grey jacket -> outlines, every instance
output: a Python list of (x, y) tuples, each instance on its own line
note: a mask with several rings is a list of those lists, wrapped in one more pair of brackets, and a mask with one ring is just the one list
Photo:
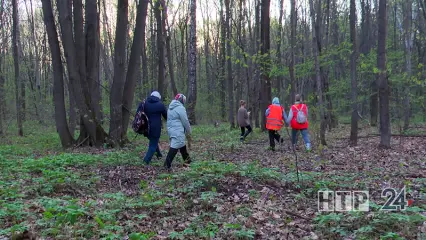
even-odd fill
[(185, 134), (191, 134), (191, 127), (188, 119), (186, 110), (182, 103), (174, 99), (170, 104), (168, 109), (167, 116), (167, 129), (170, 140), (170, 147), (173, 148), (178, 149), (185, 146), (185, 142), (186, 138)]

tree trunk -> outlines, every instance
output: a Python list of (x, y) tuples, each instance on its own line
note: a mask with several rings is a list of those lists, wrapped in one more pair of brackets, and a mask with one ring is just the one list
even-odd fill
[[(72, 0), (73, 8), (72, 7), (73, 15), (74, 41), (76, 53), (79, 78), (85, 102), (89, 107), (91, 104), (89, 96), (90, 96), (90, 91), (88, 82), (86, 80), (88, 76), (86, 68), (87, 70), (86, 62), (93, 62), (93, 60), (86, 59), (86, 44), (84, 34), (84, 28), (83, 7), (82, 0)], [(94, 36), (87, 36), (87, 38), (94, 38)], [(96, 56), (88, 56), (89, 58), (93, 58)], [(94, 52), (91, 53), (94, 54)]]
[(292, 104), (295, 100), (296, 89), (295, 68), (294, 70), (295, 65), (295, 61), (296, 41), (296, 37), (297, 17), (296, 4), (296, 0), (291, 0), (291, 17), (290, 15), (291, 21), (291, 27), (290, 52), (291, 56), (290, 57), (289, 71), (291, 84), (291, 91), (290, 89), (291, 100)]
[[(261, 117), (265, 115), (264, 114), (260, 112), (261, 106), (260, 101), (261, 103), (261, 95), (260, 91), (259, 86), (261, 87), (261, 83), (259, 75), (259, 67), (257, 62), (254, 62), (254, 66), (253, 89), (253, 117), (255, 121), (255, 126), (256, 128), (260, 128), (260, 120), (259, 113)], [(255, 49), (254, 55), (258, 53), (260, 49), (260, 43), (261, 39), (260, 32), (261, 21), (260, 4), (261, 6), (260, 0), (255, 0), (255, 16), (254, 39), (254, 51)], [(263, 128), (265, 127), (264, 125)]]
[[(20, 74), (20, 84), (21, 84), (20, 88), (20, 92), (21, 98), (20, 96), (21, 107), (21, 111), (20, 109), (21, 114), (21, 118), (23, 122), (26, 120), (26, 78), (21, 75), (23, 74)], [(20, 43), (20, 40), (18, 40), (18, 51), (19, 51), (18, 55), (21, 60), (23, 55), (22, 51), (22, 47)], [(20, 34), (19, 35), (20, 37)]]
[(186, 46), (186, 34), (187, 22), (184, 22), (180, 28), (181, 39), (181, 43), (180, 64), (180, 71), (179, 71), (181, 76), (180, 78), (181, 82), (182, 80), (181, 85), (183, 90), (186, 85), (184, 78), (188, 76), (185, 75), (185, 58)]
[(269, 54), (270, 46), (270, 0), (262, 0), (261, 5), (261, 52), (265, 59), (262, 59), (261, 70), (261, 112), (262, 120), (261, 122), (263, 130), (266, 130), (266, 120), (265, 113), (272, 98), (271, 87), (271, 83), (269, 75), (270, 67), (271, 63), (270, 62), (270, 52)]
[(352, 146), (356, 146), (358, 137), (358, 103), (357, 88), (358, 90), (357, 83), (357, 72), (356, 68), (357, 62), (357, 51), (356, 28), (356, 7), (355, 0), (350, 0), (350, 36), (352, 45), (351, 64), (351, 85), (352, 107), (351, 126), (351, 130), (350, 141)]
[[(276, 62), (278, 67), (281, 68), (282, 63), (281, 54), (282, 33), (283, 23), (282, 25), (284, 10), (284, 0), (279, 0), (279, 12), (278, 27), (278, 31), (277, 36), (278, 34), (277, 43)], [(282, 94), (281, 93), (283, 81), (283, 77), (280, 73), (276, 78), (275, 80), (276, 80), (275, 86), (277, 89), (277, 94), (280, 100), (281, 99), (283, 103), (284, 102), (284, 98), (282, 98)]]
[[(328, 30), (330, 10), (330, 0), (327, 0), (326, 7), (326, 14), (325, 19), (323, 22), (322, 13), (322, 3), (323, 2), (319, 1), (317, 16), (318, 21), (316, 23), (316, 29), (319, 31), (316, 31), (319, 48), (319, 57), (321, 58), (323, 55), (323, 48), (328, 48)], [(320, 66), (320, 70), (323, 83), (323, 92), (325, 95), (325, 99), (327, 103), (327, 115), (326, 113), (327, 124), (330, 130), (333, 128), (337, 127), (338, 121), (336, 116), (333, 111), (333, 103), (331, 98), (331, 94), (329, 92), (329, 87), (330, 83), (329, 82), (328, 71), (327, 67)], [(323, 39), (322, 34), (325, 30), (325, 44), (321, 44)], [(326, 57), (325, 61), (329, 60)], [(323, 26), (319, 26), (320, 23)], [(338, 42), (335, 44), (338, 45)]]
[[(82, 0), (74, 0), (69, 2), (71, 2), (73, 6), (73, 13), (72, 17), (73, 21), (74, 38), (74, 42), (76, 54), (76, 65), (77, 69), (74, 71), (78, 72), (78, 77), (82, 94), (82, 107), (84, 110), (84, 115), (80, 115), (80, 135), (77, 141), (80, 143), (84, 141), (85, 138), (90, 140), (86, 142), (90, 145), (102, 146), (103, 140), (101, 135), (98, 139), (96, 114), (92, 106), (93, 102), (90, 89), (92, 80), (96, 79), (96, 77), (92, 76), (92, 71), (96, 66), (96, 42), (96, 28), (93, 28), (97, 21), (96, 14), (87, 20), (87, 26), (91, 28), (87, 31), (85, 37), (84, 24), (83, 5)], [(91, 46), (91, 48), (86, 49), (86, 39)], [(92, 7), (89, 4), (89, 9), (85, 10), (93, 13)], [(86, 56), (86, 50), (90, 51)], [(97, 67), (94, 71), (98, 71)]]
[(99, 44), (100, 39), (99, 26), (99, 16), (96, 1), (86, 1), (85, 11), (86, 15), (85, 20), (83, 13), (83, 5), (82, 0), (73, 0), (74, 26), (74, 31), (76, 51), (78, 60), (77, 64), (80, 77), (80, 81), (85, 105), (86, 113), (80, 117), (84, 121), (81, 121), (80, 134), (78, 141), (81, 143), (85, 139), (89, 139), (88, 145), (92, 146), (101, 147), (105, 141), (107, 135), (100, 124), (102, 118), (100, 101), (101, 99), (98, 81), (99, 81)]
[(230, 124), (231, 129), (235, 128), (234, 113), (234, 87), (232, 73), (232, 60), (231, 62), (232, 54), (231, 44), (232, 38), (232, 28), (230, 20), (231, 18), (230, 0), (225, 0), (226, 18), (225, 25), (226, 23), (226, 30), (227, 34), (226, 43), (226, 48), (227, 70), (227, 74), (228, 102), (229, 106), (228, 111), (228, 120)]
[(14, 63), (15, 79), (15, 90), (16, 106), (16, 110), (18, 130), (18, 135), (23, 137), (22, 116), (23, 118), (22, 111), (22, 100), (19, 92), (22, 79), (20, 75), (20, 49), (19, 51), (20, 45), (19, 20), (18, 9), (18, 5), (17, 0), (12, 0), (12, 6), (13, 10), (12, 17), (13, 21), (12, 38), (12, 45)]
[[(234, 99), (234, 105), (233, 107), (237, 113), (240, 106), (239, 102), (242, 98), (242, 93), (243, 89), (242, 78), (244, 69), (242, 69), (242, 63), (246, 62), (246, 58), (242, 56), (239, 52), (244, 52), (245, 50), (242, 41), (243, 37), (244, 39), (244, 34), (241, 34), (244, 30), (242, 26), (243, 12), (243, 8), (242, 6), (243, 0), (238, 0), (238, 6), (237, 10), (238, 14), (238, 20), (236, 30), (236, 34), (237, 38), (236, 40), (239, 47), (236, 52), (235, 57), (240, 60), (240, 63), (236, 64), (236, 83), (234, 84), (236, 93), (236, 97)], [(231, 23), (231, 27), (232, 29), (232, 25)], [(238, 123), (237, 126), (238, 128)]]
[(371, 47), (371, 34), (372, 36), (371, 29), (372, 29), (371, 22), (371, 9), (370, 5), (369, 0), (362, 0), (361, 3), (361, 7), (362, 17), (361, 26), (362, 40), (360, 46), (360, 50), (362, 54), (366, 55), (370, 53)]
[(168, 63), (168, 68), (169, 72), (172, 91), (174, 96), (178, 94), (178, 90), (177, 89), (174, 75), (173, 58), (171, 48), (171, 38), (170, 27), (168, 26), (166, 30), (166, 26), (168, 18), (167, 6), (165, 1), (161, 0), (162, 8), (163, 20), (162, 18), (163, 35), (165, 36), (166, 42), (166, 51)]
[(112, 60), (112, 62), (114, 62), (113, 47), (113, 43), (111, 34), (110, 29), (111, 29), (109, 25), (109, 21), (107, 13), (106, 0), (104, 0), (102, 1), (103, 7), (103, 21), (105, 25), (104, 28), (106, 31), (106, 35), (107, 33), (108, 40), (106, 45), (109, 46), (108, 50), (108, 55), (111, 56)]
[[(372, 26), (371, 7), (371, 2), (367, 1), (365, 2), (364, 15), (364, 22), (362, 31), (363, 35), (363, 42), (361, 45), (361, 50), (364, 55), (369, 54), (373, 45), (372, 44), (374, 37)], [(377, 126), (378, 116), (378, 95), (377, 80), (374, 76), (370, 82), (370, 86), (371, 91), (370, 96), (370, 126)], [(377, 8), (374, 9), (377, 10)]]
[[(4, 49), (0, 49), (0, 136), (2, 136), (4, 132), (3, 131), (3, 120), (5, 120), (5, 95), (4, 88), (5, 80), (3, 70), (3, 55)], [(6, 42), (4, 24), (5, 20), (4, 13), (4, 5), (5, 5), (3, 0), (0, 0), (0, 14), (1, 32), (1, 36), (0, 38), (1, 42)]]
[(86, 77), (89, 87), (90, 93), (86, 93), (88, 94), (87, 98), (91, 98), (91, 108), (95, 112), (95, 116), (98, 122), (102, 122), (101, 95), (99, 77), (99, 69), (100, 43), (99, 20), (99, 16), (96, 1), (86, 1), (85, 17), (86, 21), (86, 33), (85, 52), (81, 54), (86, 56)]
[(114, 77), (112, 86), (111, 90), (110, 103), (110, 109), (111, 113), (110, 118), (111, 119), (110, 126), (109, 134), (113, 141), (115, 146), (120, 145), (123, 132), (123, 105), (122, 107), (123, 92), (125, 80), (126, 50), (126, 41), (128, 22), (128, 0), (118, 0), (117, 14), (116, 37), (114, 51)]
[[(145, 88), (148, 88), (148, 84), (149, 78), (148, 79), (149, 74), (148, 65), (147, 51), (146, 44), (146, 36), (143, 40), (142, 38), (143, 43), (142, 56), (142, 81), (144, 85)], [(143, 97), (144, 96), (141, 96), (141, 100)]]
[(66, 114), (64, 92), (63, 69), (60, 48), (55, 23), (55, 19), (53, 13), (51, 0), (42, 0), (42, 5), (44, 18), (44, 22), (46, 27), (51, 54), (53, 67), (54, 89), (55, 120), (56, 128), (58, 133), (63, 147), (69, 147), (73, 144), (74, 140), (72, 136), (69, 131)]
[(406, 0), (403, 4), (405, 5), (404, 14), (405, 15), (404, 22), (405, 53), (406, 63), (407, 82), (404, 85), (404, 125), (402, 129), (407, 130), (409, 126), (409, 122), (411, 113), (410, 100), (410, 88), (412, 72), (412, 65), (411, 61), (412, 51), (413, 40), (412, 25), (412, 0)]
[(110, 89), (112, 84), (113, 73), (111, 61), (112, 56), (110, 55), (108, 45), (108, 40), (105, 27), (105, 23), (104, 26), (102, 30), (103, 32), (103, 44), (100, 44), (103, 64), (102, 68), (104, 69), (102, 71), (104, 75), (104, 81), (108, 84), (106, 85), (107, 89)]
[(159, 0), (155, 2), (154, 10), (156, 19), (157, 29), (157, 40), (158, 62), (158, 84), (157, 89), (160, 93), (161, 95), (166, 96), (165, 91), (165, 60), (164, 47), (163, 26), (162, 14), (162, 10), (160, 10), (164, 7), (162, 6), (160, 1)]
[(74, 138), (77, 122), (77, 115), (78, 115), (76, 110), (77, 108), (75, 100), (75, 98), (73, 95), (72, 88), (68, 83), (68, 89), (69, 95), (68, 93), (69, 101), (69, 129), (71, 136), (73, 136)]
[(377, 60), (377, 64), (379, 73), (377, 74), (377, 78), (379, 90), (380, 112), (380, 134), (381, 138), (380, 147), (386, 148), (390, 148), (391, 130), (390, 125), (389, 102), (389, 92), (390, 92), (386, 67), (386, 46), (387, 24), (387, 4), (386, 0), (380, 0), (379, 4), (378, 19), (378, 37)]
[[(378, 116), (378, 92), (377, 79), (375, 79), (371, 82), (371, 86), (370, 105), (370, 125), (373, 126), (377, 126)], [(379, 30), (381, 31), (380, 27)]]
[(148, 5), (148, 0), (140, 0), (137, 9), (136, 23), (135, 27), (133, 40), (128, 67), (126, 79), (124, 86), (123, 99), (123, 121), (123, 135), (122, 140), (126, 140), (127, 136), (127, 131), (132, 107), (135, 93), (136, 77), (137, 73), (139, 70), (140, 62), (141, 58), (140, 54), (143, 49), (143, 45), (145, 37), (145, 33), (146, 21)]
[[(91, 107), (91, 99), (89, 93), (89, 86), (86, 77), (86, 66), (82, 66), (86, 61), (82, 59), (86, 59), (84, 51), (85, 39), (84, 40), (83, 26), (82, 5), (81, 1), (74, 0), (74, 34), (76, 41), (74, 42), (72, 23), (68, 3), (63, 1), (57, 1), (62, 38), (63, 46), (64, 51), (68, 68), (70, 86), (72, 89), (78, 111), (80, 115), (80, 135), (78, 141), (81, 146), (84, 142), (88, 145), (100, 147), (106, 139), (105, 138), (106, 134), (98, 122)], [(77, 51), (77, 46), (83, 46), (83, 53), (80, 48)]]
[(197, 90), (196, 67), (196, 60), (197, 62), (196, 53), (196, 45), (197, 41), (196, 34), (196, 0), (190, 0), (190, 29), (189, 38), (188, 61), (188, 117), (191, 124), (196, 124), (195, 110), (197, 98)]
[(223, 0), (220, 0), (220, 34), (221, 44), (220, 48), (221, 70), (220, 78), (221, 92), (221, 102), (220, 100), (221, 105), (220, 110), (221, 108), (221, 115), (222, 119), (226, 119), (226, 93), (225, 88), (226, 90), (226, 83), (225, 85), (226, 79), (225, 75), (226, 65), (226, 25), (225, 14), (223, 10)]
[[(30, 89), (29, 89), (32, 94), (30, 94), (34, 97), (31, 102), (34, 108), (36, 118), (40, 124), (41, 123), (42, 123), (39, 113), (38, 107), (37, 105), (39, 101), (37, 99), (36, 100), (37, 96), (35, 85), (36, 80), (35, 79), (35, 75), (34, 56), (31, 49), (29, 49), (28, 57), (24, 57), (23, 59), (24, 59), (23, 63), (27, 66), (28, 66), (27, 73), (30, 86)], [(24, 48), (23, 51), (24, 53)]]
[[(211, 76), (209, 63), (210, 55), (210, 24), (209, 13), (209, 9), (207, 9), (207, 20), (204, 27), (206, 28), (204, 39), (204, 45), (205, 63), (205, 67), (207, 82), (208, 97), (207, 97), (209, 104), (210, 102), (213, 106), (215, 104), (215, 100), (214, 96), (215, 86), (214, 88), (215, 80), (214, 82)], [(210, 107), (208, 111), (209, 115), (207, 115), (211, 118), (213, 117), (212, 114), (213, 109), (211, 108)], [(206, 6), (208, 6), (208, 0), (206, 0)]]
[(398, 46), (397, 45), (397, 37), (398, 39), (397, 32), (397, 3), (395, 2), (391, 3), (390, 2), (390, 7), (392, 3), (393, 5), (393, 21), (394, 19), (393, 26), (393, 50), (396, 51)]
[(4, 135), (3, 134), (3, 128), (4, 112), (3, 108), (6, 107), (1, 103), (3, 103), (4, 95), (4, 86), (5, 80), (3, 76), (2, 65), (2, 54), (0, 51), (0, 136)]
[[(33, 2), (34, 1), (30, 0), (30, 8), (31, 12), (29, 13), (30, 19), (29, 17), (30, 23), (31, 35), (32, 41), (34, 45), (34, 59), (32, 59), (34, 65), (35, 83), (36, 86), (35, 91), (35, 101), (34, 105), (37, 110), (40, 103), (41, 98), (40, 89), (40, 57), (38, 49), (37, 37), (35, 30), (34, 14), (33, 7)], [(36, 115), (38, 116), (39, 120), (40, 121), (42, 120), (41, 119), (38, 115), (38, 111), (36, 111)], [(25, 0), (25, 5), (27, 5), (26, 2)]]
[(327, 49), (329, 47), (329, 43), (330, 27), (330, 16), (331, 0), (326, 0), (326, 7), (324, 24), (325, 32), (325, 36), (324, 45)]
[(35, 26), (33, 13), (32, 0), (30, 0), (30, 10), (28, 9), (28, 5), (26, 0), (25, 2), (26, 13), (28, 17), (30, 32), (31, 36), (27, 43), (29, 46), (28, 52), (29, 58), (23, 58), (27, 61), (24, 61), (28, 67), (27, 71), (30, 87), (30, 91), (32, 99), (30, 100), (34, 108), (36, 119), (42, 124), (42, 119), (40, 118), (39, 109), (38, 105), (40, 104), (40, 100), (39, 89), (37, 86), (39, 86), (40, 79), (39, 62), (39, 57), (36, 38), (35, 35)]
[[(325, 135), (325, 130), (326, 126), (324, 109), (323, 102), (323, 96), (321, 79), (321, 75), (319, 57), (318, 41), (315, 27), (313, 27), (312, 30), (312, 41), (313, 45), (314, 61), (315, 68), (316, 82), (318, 102), (318, 107), (320, 111), (320, 140), (322, 145), (328, 145), (326, 144)], [(315, 11), (313, 5), (313, 0), (309, 0), (311, 19), (312, 26), (316, 26), (315, 19)]]
[(157, 79), (157, 86), (158, 84), (158, 74), (157, 76), (158, 71), (156, 69), (157, 63), (156, 58), (157, 60), (156, 50), (155, 50), (157, 45), (155, 37), (156, 35), (154, 27), (156, 23), (155, 22), (155, 12), (154, 14), (155, 9), (151, 4), (150, 24), (150, 39), (151, 45), (149, 49), (150, 49), (150, 57), (149, 55), (150, 63), (150, 69), (151, 75), (150, 80), (151, 78), (149, 90), (147, 94), (151, 94), (150, 93), (149, 91), (156, 89), (156, 87), (154, 87), (154, 80)]
[[(359, 47), (360, 52), (365, 56), (369, 56), (371, 49), (371, 39), (370, 39), (372, 34), (371, 31), (371, 13), (369, 0), (361, 0), (361, 13), (362, 17), (361, 22), (361, 35)], [(361, 79), (365, 79), (368, 80), (363, 82), (365, 82), (363, 88), (370, 89), (371, 89), (371, 79), (375, 79), (373, 74), (369, 73), (365, 73), (361, 75), (360, 76)], [(363, 103), (366, 106), (362, 108), (361, 115), (365, 115), (368, 103), (368, 99), (367, 97)]]

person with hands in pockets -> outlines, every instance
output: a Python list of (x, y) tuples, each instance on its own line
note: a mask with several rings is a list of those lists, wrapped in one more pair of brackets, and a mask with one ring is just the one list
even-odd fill
[(185, 95), (181, 94), (177, 94), (174, 100), (172, 100), (169, 106), (167, 114), (167, 130), (170, 141), (170, 147), (163, 167), (170, 171), (172, 162), (179, 150), (181, 154), (185, 163), (188, 164), (192, 161), (188, 153), (186, 142), (186, 135), (191, 135), (191, 127), (188, 118), (186, 110), (184, 106), (186, 99)]

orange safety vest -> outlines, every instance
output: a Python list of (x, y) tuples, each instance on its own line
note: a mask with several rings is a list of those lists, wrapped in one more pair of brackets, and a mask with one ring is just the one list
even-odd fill
[(284, 124), (283, 116), (283, 112), (284, 110), (282, 106), (274, 105), (273, 104), (268, 107), (269, 109), (269, 114), (266, 119), (266, 128), (269, 130), (280, 130)]
[(307, 129), (309, 126), (308, 119), (305, 123), (301, 124), (297, 122), (297, 116), (298, 110), (302, 111), (306, 116), (307, 118), (307, 106), (304, 104), (296, 104), (291, 107), (291, 111), (293, 112), (293, 118), (292, 118), (290, 123), (292, 128), (298, 130)]

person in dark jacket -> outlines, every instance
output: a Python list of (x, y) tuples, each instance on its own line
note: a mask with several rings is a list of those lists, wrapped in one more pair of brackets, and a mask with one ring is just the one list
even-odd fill
[(161, 94), (157, 91), (153, 91), (150, 97), (148, 97), (145, 103), (144, 111), (148, 118), (149, 124), (149, 135), (148, 133), (149, 145), (148, 150), (144, 158), (145, 163), (148, 164), (150, 163), (153, 156), (156, 152), (157, 158), (163, 158), (158, 145), (161, 134), (162, 124), (161, 116), (167, 121), (167, 111), (165, 105), (161, 101)]

